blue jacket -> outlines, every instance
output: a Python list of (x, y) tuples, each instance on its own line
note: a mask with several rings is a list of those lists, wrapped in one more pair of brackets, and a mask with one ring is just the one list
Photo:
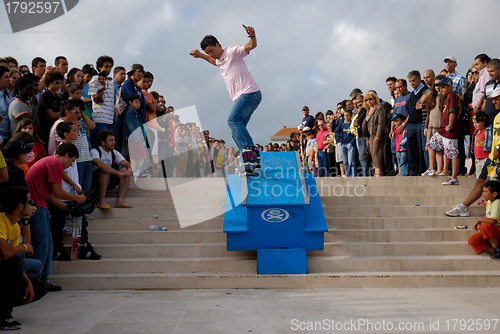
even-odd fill
[(345, 117), (341, 116), (334, 122), (332, 122), (332, 127), (331, 131), (334, 132), (335, 132), (335, 139), (336, 143), (341, 143), (342, 141), (342, 126), (344, 122), (344, 118)]
[(138, 94), (140, 97), (141, 101), (141, 105), (139, 109), (137, 111), (140, 118), (143, 124), (146, 122), (145, 114), (146, 104), (142, 91), (139, 86), (135, 84), (132, 80), (133, 79), (127, 79), (122, 85), (122, 96), (125, 101), (128, 101), (128, 98), (130, 94)]
[(356, 138), (350, 131), (350, 127), (351, 123), (347, 123), (343, 122), (342, 125), (341, 130), (342, 128), (341, 137), (342, 137), (341, 141), (342, 145), (346, 145), (350, 144), (355, 145), (356, 139)]
[[(125, 140), (129, 139), (129, 136), (138, 128), (142, 127), (143, 123), (137, 111), (135, 111), (132, 107), (131, 109), (130, 105), (126, 112), (124, 119), (123, 126), (123, 139)], [(141, 138), (140, 135), (135, 136), (134, 134), (134, 138), (132, 138), (135, 142), (139, 142)]]

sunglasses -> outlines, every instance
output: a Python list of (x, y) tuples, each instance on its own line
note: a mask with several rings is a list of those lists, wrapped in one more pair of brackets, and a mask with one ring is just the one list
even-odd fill
[(36, 202), (35, 201), (31, 199), (32, 200), (30, 200), (24, 203), (26, 204), (30, 204), (32, 206), (36, 206)]
[(369, 98), (364, 101), (370, 101), (375, 100), (373, 98)]
[(63, 84), (63, 81), (54, 81), (54, 83), (58, 85)]
[(26, 74), (31, 72), (28, 70), (22, 70), (20, 71), (22, 74)]

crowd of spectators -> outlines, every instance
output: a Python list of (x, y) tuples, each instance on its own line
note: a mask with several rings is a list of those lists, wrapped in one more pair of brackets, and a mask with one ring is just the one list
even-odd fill
[[(391, 101), (383, 101), (376, 91), (370, 90), (364, 94), (358, 87), (352, 90), (348, 99), (339, 102), (335, 111), (318, 112), (312, 117), (307, 106), (302, 107), (303, 118), (297, 132), (291, 134), (290, 140), (281, 146), (266, 145), (265, 151), (280, 150), (299, 150), (305, 168), (319, 176), (340, 176), (344, 177), (365, 176), (429, 176), (440, 175), (451, 176), (443, 185), (459, 185), (458, 175), (479, 175), (491, 150), (492, 126), (497, 111), (490, 97), (500, 78), (500, 59), (492, 59), (484, 53), (475, 57), (465, 76), (456, 72), (457, 60), (454, 56), (444, 57), (444, 68), (437, 76), (434, 70), (426, 69), (422, 76), (418, 70), (412, 70), (403, 78), (390, 77), (385, 81), (391, 97)], [(466, 167), (466, 157), (471, 157), (473, 161), (469, 171)]]
[[(66, 57), (60, 56), (54, 60), (54, 66), (48, 66), (45, 59), (37, 57), (32, 60), (31, 66), (19, 64), (13, 57), (0, 58), (0, 150), (0, 213), (0, 305), (0, 329), (17, 329), (21, 326), (12, 317), (12, 307), (41, 298), (46, 292), (62, 290), (49, 277), (53, 260), (68, 261), (70, 257), (63, 247), (63, 233), (71, 233), (71, 226), (65, 226), (67, 220), (72, 219), (69, 201), (84, 202), (92, 189), (96, 191), (100, 200), (98, 208), (103, 211), (132, 207), (124, 200), (132, 177), (182, 177), (223, 176), (228, 172), (235, 172), (238, 153), (232, 148), (226, 148), (224, 140), (215, 140), (207, 129), (202, 132), (197, 124), (189, 122), (183, 123), (172, 106), (167, 106), (164, 96), (150, 90), (155, 77), (140, 64), (133, 64), (128, 72), (123, 66), (115, 66), (112, 56), (100, 56), (95, 63), (71, 68)], [(80, 249), (80, 259), (97, 260), (101, 258), (89, 241), (87, 229), (89, 214), (82, 217), (82, 242), (85, 246)], [(106, 191), (118, 187), (118, 196), (113, 208), (106, 202)]]

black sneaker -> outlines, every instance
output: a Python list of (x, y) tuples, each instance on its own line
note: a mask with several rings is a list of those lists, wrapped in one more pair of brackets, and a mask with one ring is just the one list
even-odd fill
[(0, 321), (0, 330), (17, 330), (21, 329), (21, 324), (13, 319), (14, 318), (9, 318), (11, 319), (8, 319)]
[(81, 259), (96, 260), (100, 260), (102, 256), (96, 253), (96, 252), (92, 250), (90, 251), (80, 252), (79, 257)]
[(500, 248), (494, 248), (494, 253), (490, 255), (490, 258), (493, 259), (500, 259)]
[(60, 251), (59, 251), (54, 255), (53, 260), (62, 261), (70, 261), (71, 259), (71, 257), (66, 253), (62, 250)]
[(49, 291), (53, 291), (53, 292), (57, 291), (61, 291), (62, 289), (62, 287), (58, 286), (50, 279), (46, 282), (48, 292)]

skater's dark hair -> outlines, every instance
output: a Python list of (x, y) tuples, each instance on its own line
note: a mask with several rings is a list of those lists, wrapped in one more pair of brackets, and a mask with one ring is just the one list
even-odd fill
[(500, 196), (500, 182), (498, 181), (487, 181), (484, 185), (483, 187), (489, 189), (491, 193), (497, 192), (497, 200)]
[(79, 153), (77, 148), (74, 144), (66, 142), (62, 142), (56, 149), (56, 155), (63, 157), (67, 155), (70, 158), (74, 157), (78, 158), (79, 157)]
[(216, 44), (220, 44), (216, 38), (212, 35), (206, 35), (203, 39), (200, 44), (201, 49), (204, 50), (209, 46), (216, 46)]

